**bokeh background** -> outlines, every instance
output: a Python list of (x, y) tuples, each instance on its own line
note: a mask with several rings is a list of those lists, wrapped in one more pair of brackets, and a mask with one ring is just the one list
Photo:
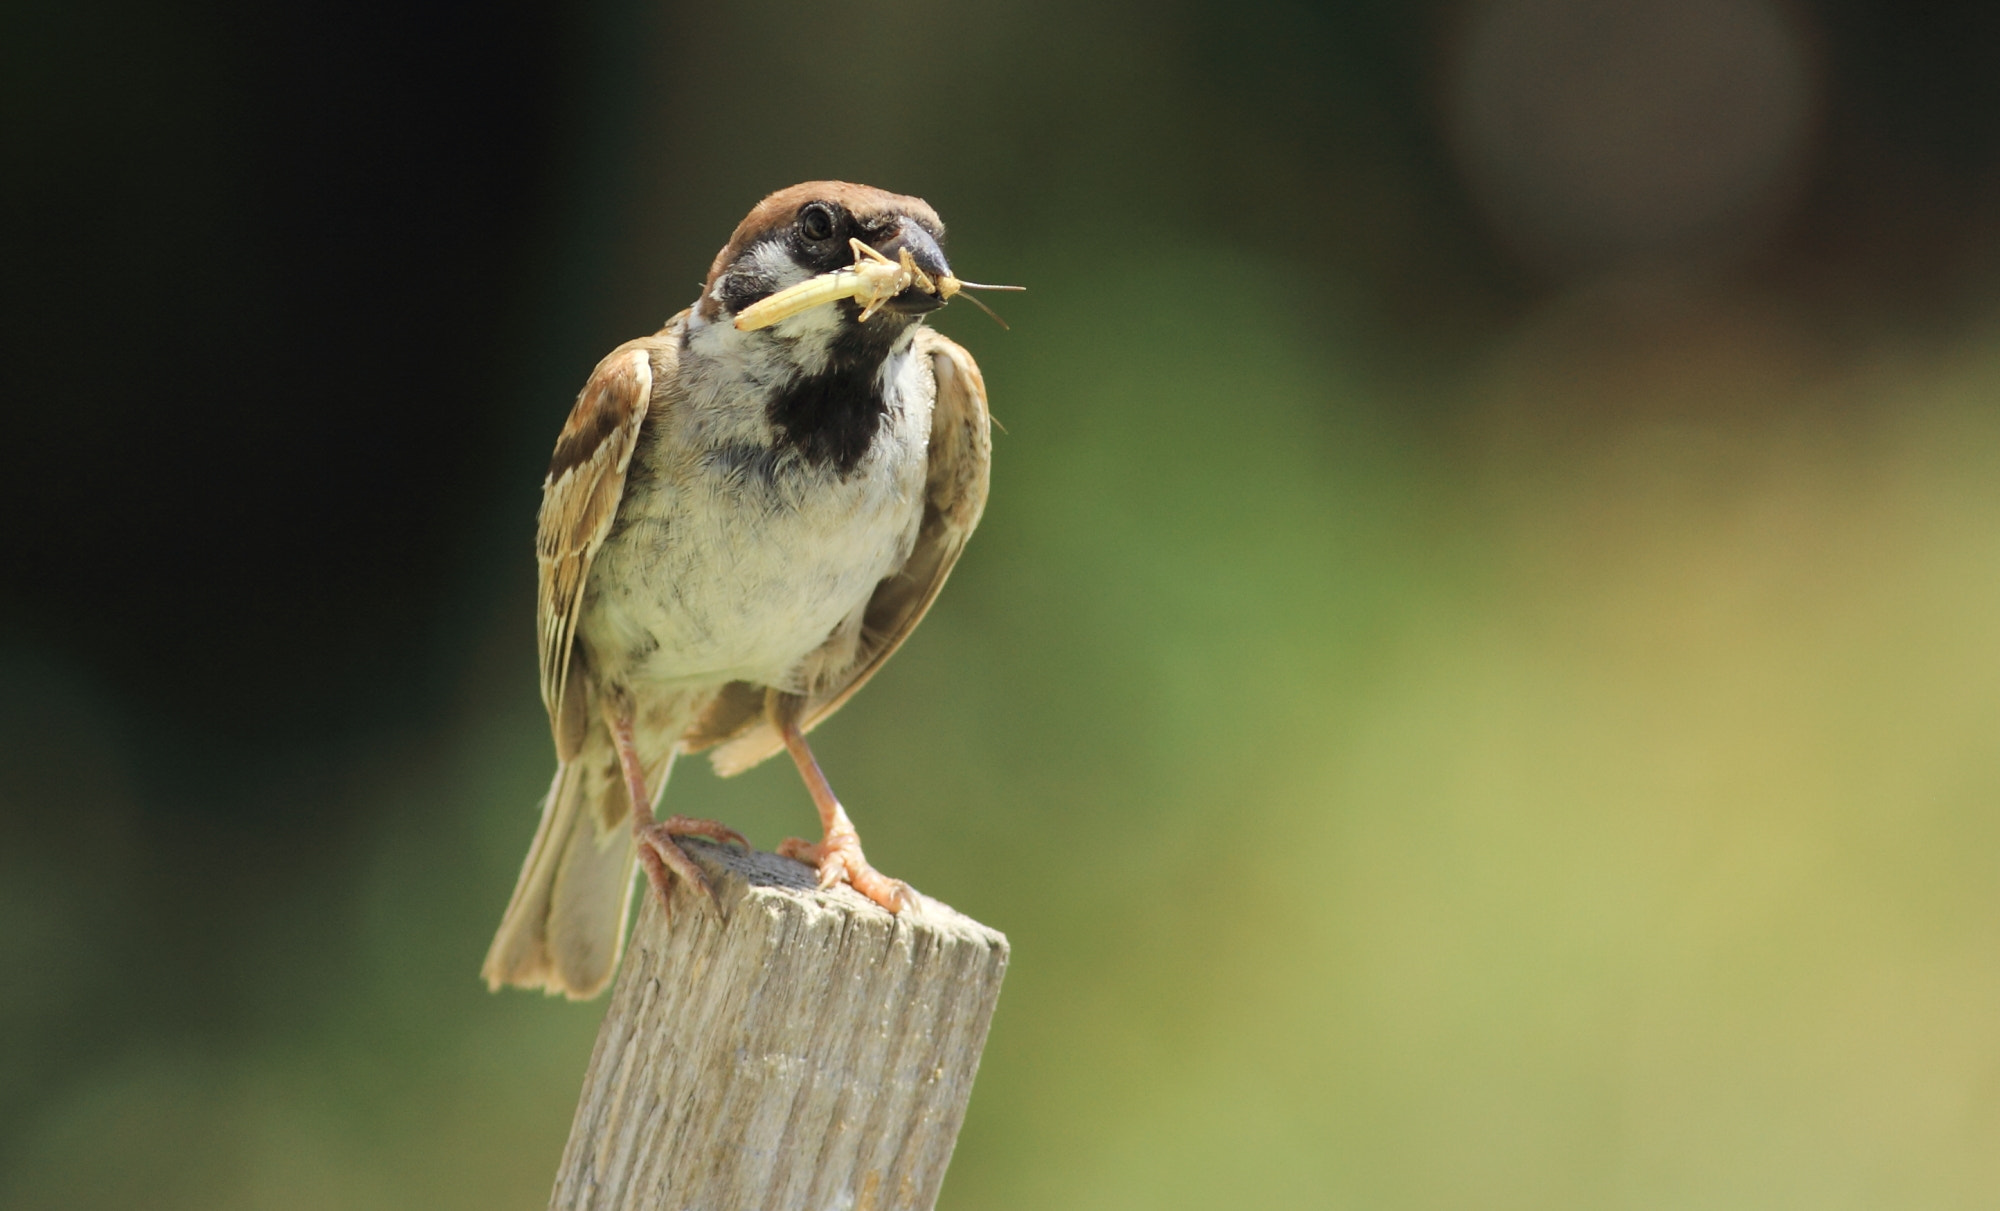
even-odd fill
[[(0, 461), (0, 1204), (12, 1208), (536, 1208), (544, 1204), (602, 1006), (485, 993), (475, 972), (530, 835), (551, 759), (534, 683), (531, 539), (542, 465), (572, 395), (599, 354), (682, 307), (736, 219), (768, 189), (834, 175), (925, 195), (947, 217), (958, 271), (1031, 289), (999, 300), (1012, 332), (956, 307), (937, 322), (979, 356), (1001, 421), (992, 507), (938, 610), (817, 744), (880, 865), (1010, 934), (1015, 958), (943, 1203), (946, 1208), (1990, 1208), (2000, 1199), (2000, 9), (1853, 0), (1469, 0), (1465, 3), (913, 2), (248, 3), (23, 0), (0, 13), (6, 437)], [(781, 764), (726, 783), (688, 762), (669, 793), (675, 810), (730, 819), (764, 846), (811, 825), (809, 801)]]

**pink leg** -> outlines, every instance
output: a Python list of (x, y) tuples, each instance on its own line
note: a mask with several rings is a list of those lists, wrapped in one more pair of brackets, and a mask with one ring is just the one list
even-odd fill
[(670, 873), (681, 877), (719, 909), (719, 901), (702, 871), (675, 841), (676, 836), (696, 836), (750, 848), (744, 836), (714, 821), (685, 818), (676, 814), (661, 822), (655, 819), (633, 736), (633, 725), (630, 715), (607, 708), (606, 714), (633, 808), (633, 828), (638, 858), (664, 910), (670, 908)]
[(877, 904), (895, 914), (909, 904), (907, 885), (879, 873), (866, 861), (856, 832), (810, 749), (791, 711), (772, 711), (772, 716), (822, 818), (823, 840), (817, 844), (790, 837), (778, 847), (779, 854), (818, 867), (820, 887), (824, 889), (843, 881)]

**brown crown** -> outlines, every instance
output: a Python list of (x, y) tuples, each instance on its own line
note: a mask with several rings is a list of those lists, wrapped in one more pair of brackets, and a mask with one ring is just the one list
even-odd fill
[(875, 218), (899, 214), (913, 219), (935, 238), (943, 238), (944, 226), (930, 205), (920, 198), (895, 194), (871, 186), (839, 181), (814, 181), (801, 183), (770, 194), (751, 210), (713, 261), (705, 286), (710, 286), (748, 247), (789, 226), (804, 206), (817, 200), (837, 204), (865, 225)]

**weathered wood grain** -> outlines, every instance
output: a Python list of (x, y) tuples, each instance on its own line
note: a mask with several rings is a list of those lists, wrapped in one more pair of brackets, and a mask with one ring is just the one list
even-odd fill
[(788, 859), (690, 842), (688, 848), (709, 873), (724, 908), (722, 918), (679, 887), (670, 926), (642, 882), (643, 907), (595, 1047), (550, 1206), (566, 1211), (928, 1211), (935, 1203), (969, 1096), (1007, 962), (1006, 938), (928, 898), (895, 917), (846, 888), (819, 892), (809, 869)]

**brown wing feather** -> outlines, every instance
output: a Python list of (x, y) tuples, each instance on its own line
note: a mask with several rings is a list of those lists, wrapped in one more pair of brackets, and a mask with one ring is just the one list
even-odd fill
[[(991, 451), (990, 424), (984, 380), (968, 351), (926, 327), (917, 333), (918, 348), (928, 353), (937, 387), (929, 449), (925, 510), (911, 555), (897, 574), (879, 583), (865, 610), (861, 647), (851, 672), (814, 694), (804, 710), (803, 726), (807, 731), (839, 709), (893, 654), (919, 622), (939, 592), (983, 512), (988, 489)], [(726, 775), (744, 770), (783, 749), (782, 739), (762, 714), (762, 693), (723, 694), (684, 741), (690, 749), (721, 741), (712, 758), (717, 771)]]
[(539, 577), (538, 618), (541, 690), (561, 758), (570, 759), (580, 744), (588, 713), (582, 709), (580, 679), (571, 675), (575, 630), (592, 559), (612, 528), (640, 430), (652, 405), (656, 362), (662, 362), (660, 379), (671, 380), (678, 344), (665, 336), (678, 328), (678, 316), (663, 334), (623, 344), (600, 362), (580, 394), (558, 440), (544, 488), (537, 538)]

